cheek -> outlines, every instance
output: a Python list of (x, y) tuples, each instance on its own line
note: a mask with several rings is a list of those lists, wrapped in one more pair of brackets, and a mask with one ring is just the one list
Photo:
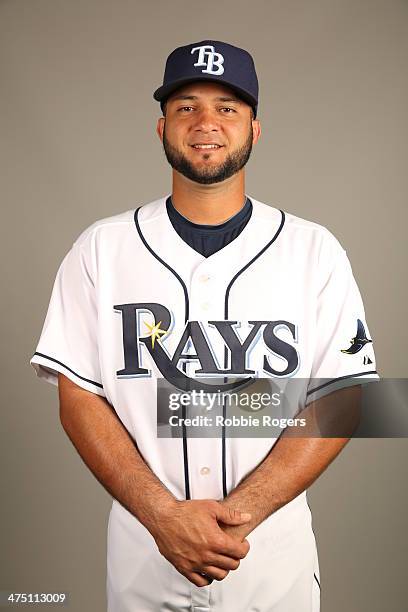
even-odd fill
[(248, 130), (241, 125), (231, 123), (225, 126), (223, 130), (225, 136), (228, 141), (232, 146), (247, 140)]
[(176, 146), (184, 146), (188, 142), (186, 130), (183, 128), (171, 126), (166, 125), (165, 134), (167, 140), (172, 144)]

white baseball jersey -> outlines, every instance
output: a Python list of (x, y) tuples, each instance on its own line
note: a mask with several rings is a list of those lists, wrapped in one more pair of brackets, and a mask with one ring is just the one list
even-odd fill
[[(31, 361), (38, 376), (57, 386), (59, 371), (85, 389), (104, 397), (114, 408), (148, 465), (177, 499), (221, 499), (267, 456), (277, 437), (191, 437), (157, 437), (157, 380), (179, 376), (184, 383), (217, 377), (221, 386), (229, 376), (287, 380), (294, 377), (310, 380), (306, 393), (306, 403), (343, 386), (378, 379), (373, 348), (362, 301), (345, 251), (328, 229), (253, 199), (252, 218), (237, 238), (207, 259), (180, 239), (168, 218), (164, 197), (140, 207), (96, 222), (80, 234), (58, 269), (40, 340)], [(252, 547), (237, 571), (231, 571), (225, 580), (198, 589), (186, 579), (160, 554), (150, 533), (117, 500), (113, 500), (108, 529), (107, 594), (109, 612), (185, 611), (248, 612), (317, 612), (319, 608), (319, 565), (305, 492), (266, 519), (247, 537)]]

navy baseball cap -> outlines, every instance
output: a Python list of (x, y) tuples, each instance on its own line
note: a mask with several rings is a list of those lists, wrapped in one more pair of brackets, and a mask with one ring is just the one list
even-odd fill
[(154, 99), (160, 102), (162, 112), (165, 100), (178, 88), (188, 83), (201, 80), (218, 82), (231, 88), (246, 102), (252, 107), (256, 118), (258, 102), (258, 81), (254, 63), (252, 56), (245, 50), (221, 41), (205, 40), (200, 42), (189, 44), (175, 49), (167, 58), (162, 86), (157, 89), (153, 95)]

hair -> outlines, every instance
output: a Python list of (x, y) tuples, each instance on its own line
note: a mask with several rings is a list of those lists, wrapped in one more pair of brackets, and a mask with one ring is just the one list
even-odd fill
[[(162, 113), (165, 118), (166, 114), (167, 99), (163, 101), (161, 107), (162, 105)], [(255, 119), (255, 115), (253, 107), (251, 107), (251, 120), (253, 120)]]

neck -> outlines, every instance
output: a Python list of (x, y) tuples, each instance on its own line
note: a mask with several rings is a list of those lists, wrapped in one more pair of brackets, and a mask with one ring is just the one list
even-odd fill
[(172, 201), (174, 206), (178, 211), (182, 215), (194, 223), (214, 225), (222, 223), (233, 216), (242, 209), (246, 199), (245, 192), (245, 180), (243, 171), (238, 172), (237, 174), (221, 183), (217, 183), (210, 185), (203, 185), (189, 180), (173, 171)]

